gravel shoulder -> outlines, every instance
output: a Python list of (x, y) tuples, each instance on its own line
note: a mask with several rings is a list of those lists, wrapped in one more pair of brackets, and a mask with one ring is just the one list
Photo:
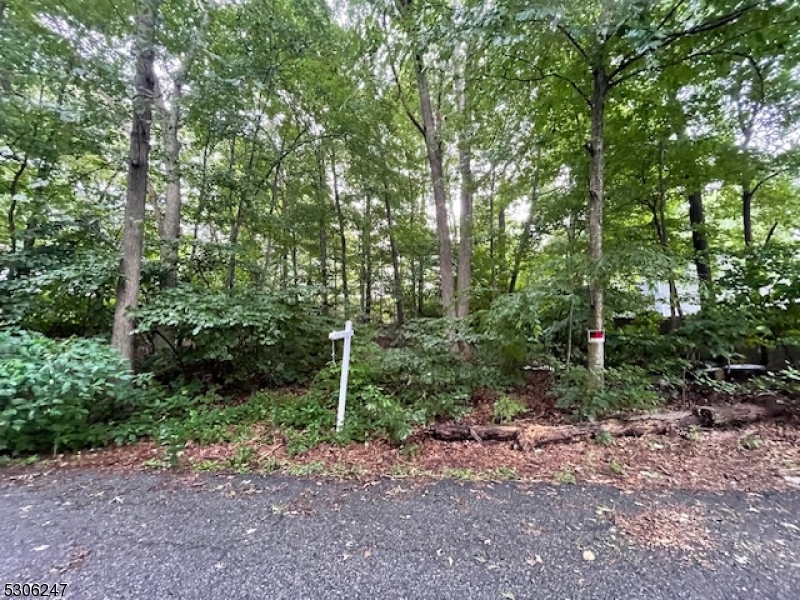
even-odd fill
[(522, 598), (773, 599), (797, 600), (800, 590), (800, 490), (754, 493), (736, 492), (626, 491), (600, 486), (440, 481), (382, 480), (373, 483), (335, 482), (276, 476), (133, 474), (123, 475), (68, 471), (12, 478), (0, 474), (0, 582), (67, 582), (67, 599), (144, 598), (221, 599), (336, 598)]

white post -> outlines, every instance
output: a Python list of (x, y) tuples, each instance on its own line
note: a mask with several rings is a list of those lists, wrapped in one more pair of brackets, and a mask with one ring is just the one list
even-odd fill
[(348, 320), (343, 331), (332, 332), (328, 335), (330, 340), (344, 339), (344, 345), (338, 407), (337, 413), (336, 428), (337, 433), (341, 431), (344, 423), (345, 410), (346, 404), (346, 394), (348, 379), (351, 344), (351, 340), (353, 333), (352, 321)]

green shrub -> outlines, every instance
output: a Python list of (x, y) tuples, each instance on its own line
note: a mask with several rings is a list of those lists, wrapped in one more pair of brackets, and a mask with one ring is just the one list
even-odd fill
[(494, 421), (501, 423), (507, 423), (511, 421), (519, 415), (527, 411), (526, 405), (508, 396), (502, 396), (496, 400), (493, 407)]
[(444, 319), (428, 319), (409, 322), (398, 334), (397, 347), (389, 348), (380, 364), (380, 384), (404, 406), (412, 406), (426, 411), (426, 420), (437, 418), (455, 418), (464, 414), (468, 407), (468, 401), (473, 391), (479, 387), (502, 388), (508, 385), (511, 379), (494, 365), (477, 361), (463, 361), (455, 350), (458, 344), (474, 345), (480, 341), (480, 337), (465, 327), (463, 323), (456, 325)]
[(231, 297), (222, 292), (185, 286), (161, 292), (135, 312), (138, 321), (137, 332), (148, 336), (156, 347), (163, 347), (153, 358), (151, 367), (161, 373), (172, 373), (177, 369), (192, 376), (210, 372), (217, 383), (232, 385), (240, 384), (274, 386), (304, 382), (324, 365), (329, 352), (326, 337), (335, 324), (331, 320), (318, 314), (311, 304), (298, 302), (288, 294), (270, 294), (258, 289), (243, 289)]
[(526, 364), (536, 355), (541, 354), (543, 347), (541, 338), (543, 331), (540, 319), (539, 297), (534, 290), (528, 288), (519, 293), (503, 295), (494, 300), (489, 309), (480, 317), (481, 344), (487, 358), (498, 362), (505, 369), (516, 370)]
[(51, 340), (41, 335), (22, 330), (0, 331), (0, 451), (23, 452), (81, 448), (105, 443), (107, 436), (105, 421), (129, 413), (142, 399), (141, 385), (146, 379), (129, 371), (126, 361), (104, 341), (92, 339)]
[(113, 304), (108, 301), (113, 298), (119, 269), (118, 247), (115, 242), (108, 246), (84, 248), (75, 240), (62, 240), (51, 244), (42, 244), (15, 254), (0, 253), (0, 272), (7, 268), (16, 270), (16, 276), (0, 280), (0, 326), (12, 326), (40, 332), (53, 337), (65, 337), (71, 335), (99, 335), (109, 331), (113, 317)]
[(636, 367), (624, 367), (605, 370), (605, 384), (602, 390), (595, 390), (591, 384), (589, 370), (584, 367), (573, 366), (568, 374), (562, 374), (551, 393), (557, 397), (556, 406), (571, 412), (575, 418), (592, 420), (618, 412), (650, 408), (658, 404), (660, 398), (653, 389), (651, 380), (643, 369)]

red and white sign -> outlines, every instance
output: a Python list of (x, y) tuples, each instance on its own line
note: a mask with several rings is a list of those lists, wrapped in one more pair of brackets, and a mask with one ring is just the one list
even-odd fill
[(604, 343), (605, 339), (605, 330), (588, 330), (588, 343), (596, 343), (600, 344)]

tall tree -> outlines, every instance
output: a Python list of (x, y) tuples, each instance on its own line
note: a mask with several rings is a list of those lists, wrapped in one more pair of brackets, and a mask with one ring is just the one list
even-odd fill
[(137, 306), (139, 299), (144, 233), (144, 224), (149, 168), (152, 111), (155, 83), (154, 65), (156, 32), (160, 0), (140, 0), (136, 17), (136, 35), (134, 44), (136, 55), (132, 122), (130, 137), (128, 175), (121, 251), (120, 274), (117, 288), (112, 343), (131, 364), (134, 356), (133, 319), (127, 311)]
[(210, 7), (204, 4), (200, 7), (201, 15), (201, 22), (179, 62), (177, 69), (170, 79), (170, 91), (164, 90), (156, 77), (155, 84), (155, 101), (160, 119), (163, 138), (163, 156), (165, 185), (165, 203), (163, 225), (160, 232), (161, 242), (161, 258), (167, 270), (165, 287), (176, 287), (178, 280), (178, 244), (181, 232), (181, 209), (182, 205), (181, 184), (181, 166), (180, 155), (181, 151), (180, 132), (184, 91), (189, 72), (198, 52), (203, 46), (209, 19)]

